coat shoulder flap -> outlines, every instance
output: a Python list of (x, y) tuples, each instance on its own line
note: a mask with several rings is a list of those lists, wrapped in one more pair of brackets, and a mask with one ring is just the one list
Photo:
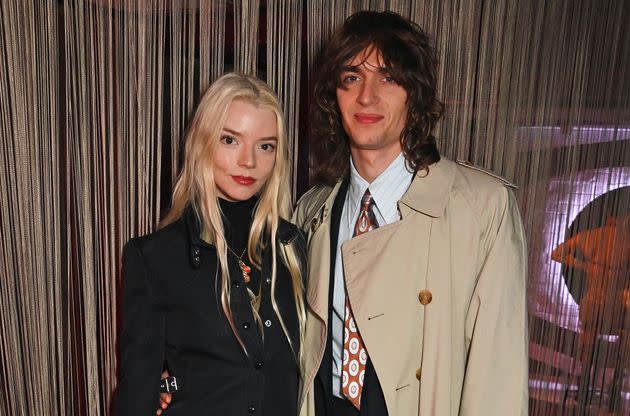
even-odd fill
[(493, 171), (489, 169), (484, 168), (474, 165), (467, 161), (463, 160), (457, 160), (456, 163), (460, 166), (480, 172), (485, 174), (500, 181), (506, 187), (514, 189), (518, 189), (518, 186), (514, 183)]
[(303, 230), (307, 230), (312, 219), (317, 216), (321, 208), (326, 202), (334, 188), (327, 185), (316, 185), (304, 194), (297, 202), (295, 211), (293, 215), (293, 221), (297, 226)]

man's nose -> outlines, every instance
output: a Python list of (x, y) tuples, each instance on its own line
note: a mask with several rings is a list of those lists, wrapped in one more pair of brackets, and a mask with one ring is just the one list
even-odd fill
[(256, 163), (255, 156), (255, 152), (253, 148), (249, 146), (243, 146), (239, 153), (238, 162), (239, 166), (247, 168), (251, 168), (255, 167)]
[(366, 79), (361, 85), (357, 99), (358, 103), (364, 106), (368, 106), (374, 104), (378, 102), (378, 90), (377, 81), (370, 79)]

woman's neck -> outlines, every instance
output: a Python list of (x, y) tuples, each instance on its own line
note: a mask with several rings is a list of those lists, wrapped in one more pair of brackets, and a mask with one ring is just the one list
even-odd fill
[(219, 198), (219, 204), (223, 214), (223, 222), (225, 233), (225, 238), (228, 245), (231, 249), (239, 255), (246, 249), (250, 230), (258, 197), (255, 196), (247, 200), (241, 201), (230, 201)]

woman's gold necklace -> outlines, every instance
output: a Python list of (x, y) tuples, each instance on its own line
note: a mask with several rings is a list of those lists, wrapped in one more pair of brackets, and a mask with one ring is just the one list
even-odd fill
[[(239, 257), (226, 243), (227, 248), (235, 257), (241, 270), (244, 282), (248, 285), (251, 280), (250, 275), (251, 271), (251, 267), (244, 262), (243, 259), (247, 250), (247, 246)], [(248, 286), (247, 291), (250, 301), (252, 307), (256, 313), (256, 317), (257, 316), (260, 306), (262, 298), (261, 296), (262, 292), (262, 280), (261, 285), (257, 296)]]
[(247, 247), (245, 247), (245, 248), (240, 256), (238, 255), (226, 244), (227, 247), (230, 252), (236, 257), (237, 261), (242, 273), (243, 278), (245, 282), (245, 283), (249, 283), (251, 279), (250, 276), (251, 271), (251, 267), (248, 265), (243, 261), (243, 257), (247, 251)]

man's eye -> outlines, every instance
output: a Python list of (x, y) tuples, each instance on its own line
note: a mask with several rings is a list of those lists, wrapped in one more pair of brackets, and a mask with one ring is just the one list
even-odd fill
[(396, 79), (393, 77), (388, 75), (384, 77), (383, 80), (388, 83), (398, 83)]
[(356, 75), (346, 75), (342, 77), (342, 83), (346, 84), (355, 82), (359, 80), (360, 78)]
[(274, 151), (276, 147), (274, 144), (270, 143), (265, 143), (260, 145), (261, 150), (268, 152), (270, 152)]
[(232, 136), (226, 135), (221, 137), (220, 142), (226, 144), (231, 145), (229, 144), (234, 144), (236, 141)]

